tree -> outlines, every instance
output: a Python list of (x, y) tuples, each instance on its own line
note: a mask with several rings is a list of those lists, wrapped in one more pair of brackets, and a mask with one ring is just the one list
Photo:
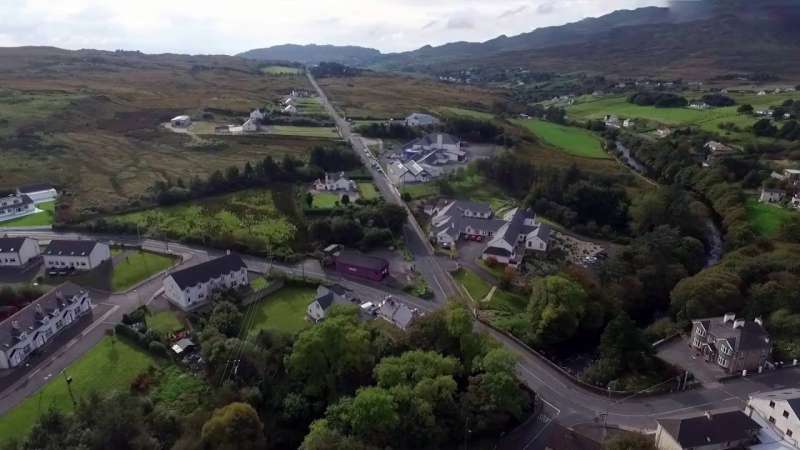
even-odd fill
[(757, 136), (768, 137), (773, 137), (777, 134), (778, 130), (776, 126), (772, 122), (770, 119), (762, 119), (753, 124), (753, 131)]
[(740, 288), (742, 281), (737, 275), (719, 267), (715, 267), (701, 272), (689, 278), (684, 279), (676, 285), (671, 294), (671, 308), (674, 315), (681, 320), (721, 315), (731, 311), (737, 311), (742, 308), (744, 301)]
[(234, 450), (263, 449), (265, 444), (263, 425), (255, 409), (247, 403), (235, 402), (215, 410), (212, 416), (203, 426), (201, 432), (202, 441), (208, 449)]
[(305, 195), (305, 202), (308, 208), (311, 208), (313, 204), (314, 197), (312, 193), (311, 192), (307, 192)]
[(235, 305), (227, 301), (221, 301), (216, 303), (209, 318), (209, 324), (217, 329), (224, 334), (230, 337), (238, 336), (243, 315)]
[(528, 306), (528, 313), (530, 320), (529, 339), (535, 346), (550, 348), (573, 337), (584, 315), (587, 295), (583, 288), (576, 283), (561, 276), (549, 276), (535, 280), (533, 285), (531, 299)]
[(446, 375), (454, 376), (460, 371), (460, 366), (457, 360), (451, 357), (445, 357), (435, 352), (409, 351), (398, 357), (386, 357), (375, 367), (374, 374), (380, 387), (389, 388), (400, 385), (407, 385), (414, 386), (425, 378), (435, 378)]
[(647, 359), (652, 353), (652, 349), (641, 331), (627, 314), (623, 312), (609, 322), (601, 337), (599, 348), (600, 357), (608, 361), (613, 361), (620, 372), (628, 370), (634, 371), (643, 367)]
[(398, 426), (400, 412), (395, 409), (394, 399), (388, 391), (377, 387), (370, 387), (359, 390), (352, 402), (348, 416), (349, 424), (355, 435), (371, 442), (381, 442), (388, 441), (388, 434)]
[(348, 195), (347, 194), (343, 194), (341, 197), (341, 204), (344, 206), (348, 206), (350, 203), (350, 199)]

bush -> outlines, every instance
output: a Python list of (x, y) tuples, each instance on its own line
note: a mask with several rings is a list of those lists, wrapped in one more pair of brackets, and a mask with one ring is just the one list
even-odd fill
[(165, 345), (158, 341), (151, 341), (148, 346), (148, 350), (155, 355), (163, 357), (167, 357), (167, 349)]

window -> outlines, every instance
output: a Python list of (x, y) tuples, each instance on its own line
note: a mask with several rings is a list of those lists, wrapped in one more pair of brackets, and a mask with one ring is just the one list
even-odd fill
[(783, 417), (786, 418), (790, 417), (789, 416), (789, 415), (788, 411), (784, 411), (783, 413)]
[(768, 420), (769, 420), (770, 423), (774, 424), (776, 421), (774, 417), (770, 416)]
[(770, 401), (769, 404), (770, 407), (773, 408), (775, 407), (775, 403), (774, 401)]
[(792, 430), (788, 429), (787, 428), (786, 434), (788, 437), (792, 437), (793, 435), (793, 434)]

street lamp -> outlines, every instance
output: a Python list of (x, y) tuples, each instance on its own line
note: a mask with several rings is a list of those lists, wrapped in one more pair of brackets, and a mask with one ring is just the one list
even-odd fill
[(72, 377), (67, 375), (66, 370), (65, 368), (62, 372), (61, 372), (64, 378), (67, 385), (68, 391), (74, 408), (77, 408), (77, 402), (76, 400), (73, 392), (71, 386), (73, 380)]

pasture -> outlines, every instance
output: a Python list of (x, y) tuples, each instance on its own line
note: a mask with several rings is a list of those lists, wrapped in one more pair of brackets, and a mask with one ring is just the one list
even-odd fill
[[(152, 365), (156, 365), (157, 361), (147, 353), (118, 338), (105, 337), (99, 343), (66, 369), (65, 373), (72, 378), (72, 390), (77, 398), (84, 398), (92, 392), (104, 395), (114, 390), (126, 391), (135, 377)], [(31, 429), (36, 419), (50, 408), (66, 413), (73, 409), (65, 379), (59, 374), (55, 372), (49, 382), (40, 390), (4, 415), (0, 425), (0, 443), (11, 437), (27, 434)]]
[(295, 67), (275, 65), (271, 66), (263, 67), (260, 69), (262, 73), (273, 76), (284, 75), (303, 75), (303, 69)]
[(269, 134), (276, 135), (313, 138), (330, 139), (339, 139), (340, 137), (336, 128), (318, 127), (292, 126), (278, 125), (280, 126), (270, 126), (267, 128)]
[(539, 120), (523, 119), (517, 119), (512, 122), (531, 132), (540, 138), (543, 142), (567, 153), (576, 156), (585, 158), (608, 159), (612, 158), (602, 149), (602, 140), (595, 134), (587, 130), (575, 127), (566, 126), (549, 122)]
[(783, 223), (799, 214), (797, 211), (770, 204), (761, 203), (754, 199), (746, 202), (745, 206), (748, 220), (758, 234), (764, 237), (774, 237)]
[(262, 189), (253, 189), (187, 202), (172, 206), (160, 207), (138, 212), (106, 217), (105, 220), (113, 224), (125, 224), (134, 227), (138, 224), (141, 231), (150, 236), (168, 236), (176, 239), (206, 242), (216, 242), (225, 246), (237, 244), (257, 252), (264, 252), (289, 249), (295, 237), (297, 228), (290, 220), (285, 211), (279, 210), (279, 205), (294, 205), (294, 200), (290, 201), (280, 196), (294, 196), (291, 192)]
[(276, 331), (287, 334), (294, 334), (300, 331), (309, 324), (305, 319), (308, 305), (313, 301), (316, 292), (315, 288), (304, 286), (288, 285), (251, 306), (254, 310), (254, 316), (252, 325), (249, 329), (249, 333), (254, 334), (262, 330)]
[(437, 112), (445, 116), (465, 117), (467, 118), (480, 120), (487, 121), (491, 121), (496, 117), (492, 114), (488, 113), (465, 108), (451, 107), (443, 107), (437, 109)]

